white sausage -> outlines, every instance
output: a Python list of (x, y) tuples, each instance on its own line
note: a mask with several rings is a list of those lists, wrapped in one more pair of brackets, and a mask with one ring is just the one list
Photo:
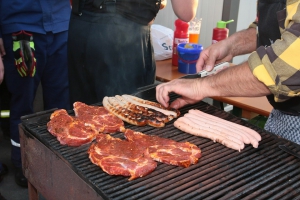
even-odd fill
[(213, 130), (212, 132), (212, 129), (206, 126), (202, 126), (191, 119), (184, 116), (177, 119), (178, 120), (194, 128), (206, 131), (214, 134), (216, 137), (217, 139), (220, 136), (227, 139), (240, 145), (240, 149), (243, 149), (245, 145), (244, 144), (242, 140), (233, 136), (217, 130)]
[(246, 144), (250, 144), (251, 142), (249, 137), (247, 133), (245, 134), (242, 133), (237, 130), (233, 129), (225, 124), (224, 123), (220, 123), (213, 120), (210, 120), (204, 117), (201, 117), (197, 115), (190, 113), (183, 115), (194, 120), (200, 121), (198, 122), (203, 124), (201, 125), (209, 125), (214, 129), (222, 130), (228, 133), (234, 134), (239, 136), (242, 137), (242, 141)]
[(252, 135), (257, 141), (261, 141), (261, 137), (260, 134), (253, 130), (247, 127), (243, 126), (239, 124), (234, 123), (220, 118), (206, 113), (199, 111), (201, 110), (191, 109), (193, 110), (189, 110), (189, 112), (206, 116), (206, 117), (210, 117), (211, 119), (215, 118), (220, 119), (225, 121), (231, 125), (233, 126), (241, 129)]
[[(258, 143), (257, 139), (245, 131), (237, 127), (232, 126), (230, 123), (226, 123), (229, 121), (216, 117), (212, 116), (213, 117), (208, 117), (208, 116), (197, 113), (194, 112), (197, 110), (193, 110), (193, 112), (191, 112), (187, 113), (195, 118), (199, 118), (198, 119), (203, 121), (204, 120), (208, 121), (213, 124), (217, 127), (219, 127), (223, 129), (226, 128), (233, 132), (237, 134), (239, 134), (245, 138), (246, 136), (254, 148), (256, 148), (258, 147)], [(246, 144), (248, 144), (247, 142)]]
[(232, 131), (226, 127), (225, 129), (221, 128), (210, 122), (206, 120), (206, 121), (202, 119), (198, 119), (194, 117), (194, 115), (188, 113), (183, 116), (188, 119), (194, 123), (202, 127), (206, 127), (215, 132), (220, 132), (226, 135), (229, 135), (236, 138), (242, 142), (246, 144), (243, 138), (240, 134), (237, 134), (233, 131)]
[(178, 120), (177, 120), (174, 122), (174, 126), (179, 129), (187, 133), (189, 133), (196, 136), (199, 136), (211, 139), (211, 140), (216, 141), (220, 143), (229, 148), (240, 151), (240, 145), (234, 142), (222, 137), (223, 136), (218, 136), (218, 138), (216, 138), (214, 133), (207, 131), (206, 131), (199, 129), (194, 128), (183, 122)]

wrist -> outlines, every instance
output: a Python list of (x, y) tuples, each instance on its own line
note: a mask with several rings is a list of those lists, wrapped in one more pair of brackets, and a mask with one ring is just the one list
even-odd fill
[(196, 93), (197, 95), (197, 99), (203, 100), (202, 99), (214, 96), (221, 96), (216, 88), (216, 81), (214, 79), (214, 75), (211, 76), (208, 76), (204, 78), (196, 79), (195, 78), (197, 91)]

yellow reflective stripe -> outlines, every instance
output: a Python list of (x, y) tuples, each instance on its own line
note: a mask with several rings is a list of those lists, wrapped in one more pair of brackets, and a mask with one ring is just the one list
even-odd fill
[(31, 74), (32, 78), (34, 76), (36, 72), (36, 68), (34, 67), (32, 72)]
[(9, 118), (10, 116), (10, 111), (8, 110), (1, 110), (0, 117), (1, 118)]
[(17, 70), (21, 77), (22, 77), (26, 76), (20, 72), (22, 71)]
[(20, 49), (20, 42), (18, 41), (14, 41), (13, 44), (13, 51), (15, 51), (19, 49)]
[(20, 76), (24, 77), (22, 76), (26, 76), (26, 71), (22, 68), (21, 68), (18, 70), (20, 74), (23, 74)]
[(22, 68), (19, 70), (24, 74), (26, 74), (26, 71)]
[(34, 42), (30, 42), (30, 47), (34, 50), (35, 50), (34, 46)]
[(11, 144), (16, 147), (20, 147), (20, 143), (18, 143), (11, 139)]
[(23, 59), (22, 61), (22, 57), (18, 58), (17, 61), (18, 63), (22, 63)]

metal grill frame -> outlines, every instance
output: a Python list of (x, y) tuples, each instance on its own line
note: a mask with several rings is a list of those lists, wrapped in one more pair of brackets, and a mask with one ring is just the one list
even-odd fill
[[(262, 138), (258, 148), (254, 148), (250, 145), (246, 145), (244, 149), (240, 152), (228, 148), (220, 144), (207, 139), (191, 135), (183, 132), (173, 126), (174, 121), (168, 122), (164, 128), (156, 128), (148, 126), (140, 127), (126, 124), (126, 128), (141, 132), (145, 134), (154, 135), (175, 140), (179, 142), (188, 141), (198, 146), (202, 152), (202, 156), (198, 163), (187, 168), (185, 168), (159, 163), (156, 169), (150, 174), (146, 176), (132, 181), (127, 181), (128, 177), (108, 175), (97, 166), (91, 163), (88, 157), (87, 151), (90, 145), (84, 145), (80, 147), (69, 147), (60, 145), (56, 138), (50, 134), (47, 130), (46, 124), (49, 120), (49, 116), (54, 110), (46, 111), (23, 117), (21, 127), (25, 133), (27, 140), (31, 138), (36, 139), (48, 148), (57, 159), (67, 164), (72, 172), (76, 174), (82, 182), (87, 185), (103, 199), (199, 199), (252, 199), (256, 198), (263, 199), (300, 199), (300, 160), (294, 156), (283, 151), (277, 146), (284, 145), (293, 151), (299, 154), (300, 150), (300, 146), (286, 140), (279, 138), (275, 135), (267, 132), (243, 120), (204, 102), (200, 102), (196, 104), (184, 107), (180, 110), (183, 115), (191, 109), (198, 109), (202, 111), (239, 124), (246, 126), (255, 130), (261, 134)], [(153, 90), (142, 93), (142, 98), (154, 101)], [(122, 132), (112, 135), (116, 137), (123, 137)], [(61, 180), (64, 181), (64, 175), (57, 172), (57, 176), (61, 176)], [(71, 188), (73, 183), (67, 183), (63, 182), (63, 184), (69, 184)], [(28, 154), (24, 161), (31, 158)], [(171, 99), (178, 97), (172, 94)], [(80, 190), (80, 187), (73, 189)], [(73, 111), (68, 112), (73, 115)]]

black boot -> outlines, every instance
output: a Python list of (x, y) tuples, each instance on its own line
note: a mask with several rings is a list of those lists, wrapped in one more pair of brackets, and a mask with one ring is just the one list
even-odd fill
[(16, 168), (15, 175), (15, 181), (19, 186), (24, 187), (28, 187), (27, 178), (23, 175), (22, 168)]
[(0, 171), (0, 183), (3, 179), (4, 175), (6, 175), (8, 172), (8, 167), (4, 164), (2, 164), (2, 169)]

